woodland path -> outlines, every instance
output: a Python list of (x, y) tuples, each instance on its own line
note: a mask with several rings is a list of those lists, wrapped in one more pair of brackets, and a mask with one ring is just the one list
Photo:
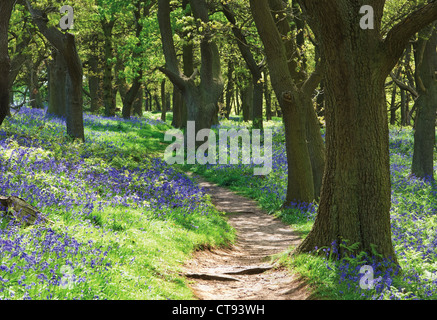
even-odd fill
[(203, 300), (303, 300), (310, 298), (310, 292), (307, 285), (295, 275), (291, 274), (285, 267), (272, 267), (269, 257), (274, 254), (287, 250), (290, 246), (296, 246), (301, 240), (299, 234), (281, 221), (262, 211), (255, 201), (239, 195), (229, 190), (206, 181), (200, 177), (191, 175), (198, 183), (211, 197), (212, 201), (218, 210), (226, 212), (230, 224), (236, 229), (237, 237), (235, 244), (229, 248), (198, 251), (194, 254), (192, 259), (185, 264), (184, 269), (185, 274), (190, 280), (190, 286), (197, 298)]

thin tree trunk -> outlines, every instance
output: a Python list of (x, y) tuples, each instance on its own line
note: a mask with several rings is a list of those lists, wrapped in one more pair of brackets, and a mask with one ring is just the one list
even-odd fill
[[(158, 0), (158, 20), (160, 27), (163, 49), (166, 62), (166, 67), (160, 69), (181, 91), (185, 100), (187, 109), (187, 120), (194, 121), (198, 130), (211, 128), (217, 108), (218, 103), (223, 91), (223, 80), (221, 76), (220, 57), (218, 48), (212, 37), (212, 32), (205, 30), (200, 43), (201, 60), (200, 77), (200, 82), (197, 86), (194, 81), (194, 77), (197, 76), (197, 71), (188, 77), (183, 75), (179, 67), (179, 63), (176, 55), (170, 19), (170, 10), (169, 0)], [(190, 0), (191, 9), (195, 18), (201, 20), (204, 24), (208, 24), (209, 20), (207, 3), (203, 0)]]
[(90, 102), (91, 106), (90, 111), (95, 114), (98, 110), (100, 105), (99, 97), (100, 87), (100, 80), (98, 74), (99, 74), (98, 63), (98, 59), (96, 55), (91, 54), (88, 62), (90, 74), (88, 78), (89, 88), (91, 101)]
[(179, 89), (175, 86), (173, 86), (173, 113), (172, 126), (176, 128), (182, 128), (182, 108), (183, 102), (182, 95)]
[(113, 65), (111, 61), (113, 55), (112, 34), (112, 30), (115, 24), (115, 20), (107, 21), (105, 17), (101, 22), (104, 35), (104, 58), (103, 89), (103, 103), (106, 116), (115, 116), (115, 106), (113, 98), (113, 75), (112, 71)]
[(233, 79), (234, 65), (232, 60), (231, 59), (228, 61), (227, 80), (225, 103), (225, 116), (228, 120), (231, 112), (231, 107), (232, 97), (234, 94), (234, 83)]
[(268, 121), (272, 120), (272, 111), (271, 92), (269, 86), (269, 82), (267, 81), (268, 75), (268, 73), (265, 69), (264, 72), (264, 80), (265, 78), (264, 85), (264, 91), (266, 106), (266, 120)]
[(83, 124), (83, 103), (82, 88), (83, 74), (82, 65), (76, 47), (74, 35), (67, 33), (63, 33), (54, 27), (48, 27), (47, 24), (48, 20), (46, 16), (41, 10), (37, 10), (32, 7), (28, 1), (25, 1), (35, 23), (40, 31), (51, 44), (55, 47), (65, 60), (68, 72), (67, 87), (71, 82), (71, 99), (67, 102), (66, 116), (67, 134), (76, 139), (85, 140)]
[(437, 84), (436, 80), (437, 62), (437, 55), (436, 51), (437, 43), (437, 33), (434, 28), (429, 38), (429, 29), (420, 32), (418, 43), (415, 51), (416, 71), (415, 78), (416, 76), (417, 89), (419, 96), (416, 101), (415, 105), (417, 112), (415, 123), (414, 142), (414, 149), (412, 167), (412, 173), (416, 176), (422, 178), (426, 178), (430, 180), (434, 180), (434, 159), (435, 137), (435, 129), (437, 105)]
[(166, 120), (167, 103), (166, 100), (165, 82), (165, 80), (164, 78), (161, 82), (161, 109), (161, 120), (165, 122)]
[(308, 203), (314, 201), (314, 190), (313, 177), (309, 153), (306, 142), (306, 123), (307, 113), (302, 97), (302, 91), (298, 89), (290, 73), (289, 68), (286, 50), (279, 32), (276, 26), (271, 13), (267, 0), (251, 0), (250, 5), (255, 23), (263, 43), (267, 58), (272, 86), (278, 99), (283, 114), (283, 118), (285, 131), (288, 168), (288, 174), (287, 193), (285, 206), (295, 201)]
[(67, 66), (65, 60), (61, 54), (56, 49), (52, 49), (52, 60), (49, 64), (50, 75), (49, 80), (49, 97), (47, 113), (53, 115), (60, 117), (66, 117), (66, 105), (67, 101), (66, 90), (67, 82), (66, 84), (67, 73), (68, 75)]

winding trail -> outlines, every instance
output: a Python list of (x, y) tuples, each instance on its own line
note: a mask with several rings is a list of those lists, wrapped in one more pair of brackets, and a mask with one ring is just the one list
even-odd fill
[(237, 230), (237, 240), (231, 248), (199, 251), (194, 254), (192, 259), (185, 264), (184, 268), (185, 276), (190, 279), (190, 286), (197, 298), (203, 300), (301, 300), (308, 299), (311, 293), (304, 282), (283, 267), (274, 267), (268, 262), (271, 255), (287, 250), (291, 246), (295, 246), (301, 242), (300, 236), (288, 226), (277, 219), (267, 214), (260, 209), (255, 201), (236, 194), (233, 192), (209, 182), (197, 176), (191, 175), (210, 196), (217, 209), (228, 213), (228, 221)]

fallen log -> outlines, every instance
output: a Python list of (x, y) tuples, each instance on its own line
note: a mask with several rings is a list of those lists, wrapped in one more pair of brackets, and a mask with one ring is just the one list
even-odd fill
[(11, 215), (18, 221), (24, 225), (27, 226), (36, 224), (37, 222), (42, 223), (53, 223), (37, 209), (26, 202), (22, 199), (18, 197), (12, 196), (8, 197), (0, 196), (0, 204), (1, 206), (0, 211), (6, 212), (6, 215)]

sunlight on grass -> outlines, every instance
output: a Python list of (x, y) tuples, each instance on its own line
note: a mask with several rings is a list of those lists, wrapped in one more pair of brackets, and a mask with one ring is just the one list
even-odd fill
[(184, 262), (199, 248), (228, 245), (235, 237), (234, 231), (226, 222), (223, 215), (216, 210), (201, 190), (183, 173), (170, 167), (160, 159), (164, 149), (163, 134), (169, 125), (155, 119), (134, 119), (127, 121), (116, 118), (85, 116), (86, 144), (71, 142), (65, 136), (65, 127), (62, 119), (46, 118), (42, 110), (23, 109), (19, 114), (5, 122), (0, 131), (1, 194), (19, 196), (49, 216), (54, 224), (24, 228), (4, 214), (0, 217), (0, 299), (193, 299), (192, 294), (180, 272)]

